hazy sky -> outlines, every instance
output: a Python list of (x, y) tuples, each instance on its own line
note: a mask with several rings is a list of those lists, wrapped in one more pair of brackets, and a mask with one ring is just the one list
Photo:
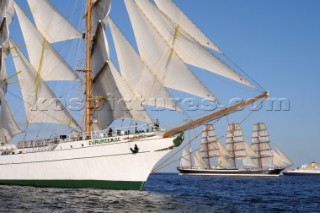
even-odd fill
[[(320, 70), (320, 0), (263, 0), (259, 1), (253, 0), (176, 0), (175, 2), (199, 28), (221, 48), (224, 53), (243, 69), (248, 75), (269, 91), (272, 98), (285, 98), (290, 101), (290, 111), (267, 111), (266, 107), (251, 116), (242, 126), (246, 135), (247, 142), (251, 142), (252, 125), (258, 121), (264, 121), (269, 129), (272, 143), (278, 145), (283, 152), (297, 165), (314, 161), (320, 162), (320, 142), (319, 138), (320, 130), (319, 92)], [(244, 97), (250, 97), (260, 93), (243, 87), (207, 72), (193, 68), (194, 72), (217, 97), (226, 105), (231, 98)], [(123, 0), (114, 0), (112, 9), (111, 16), (130, 41), (135, 47), (133, 34)], [(152, 114), (153, 118), (160, 118), (161, 124), (181, 123), (186, 117), (182, 115), (173, 115), (173, 113), (163, 112), (159, 114)], [(71, 15), (69, 9), (81, 12), (80, 8), (74, 9), (72, 5), (73, 1), (63, 1), (64, 7), (63, 13), (68, 17), (76, 17)], [(219, 135), (226, 134), (226, 121), (222, 120), (216, 127)], [(232, 122), (240, 122), (248, 113), (244, 112), (229, 117)], [(114, 52), (109, 30), (107, 30), (111, 53)], [(163, 171), (175, 171), (176, 163)], [(63, 2), (54, 0), (54, 4), (60, 7)], [(194, 112), (190, 115), (204, 114), (205, 112)], [(17, 1), (22, 7), (26, 7), (24, 2)], [(200, 146), (197, 141), (194, 146)], [(181, 95), (173, 91), (172, 94)], [(15, 19), (13, 25), (17, 24)]]

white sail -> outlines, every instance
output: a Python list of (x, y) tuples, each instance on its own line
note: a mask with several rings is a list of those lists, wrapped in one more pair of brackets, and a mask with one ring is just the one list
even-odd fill
[(14, 0), (0, 0), (0, 21), (4, 18), (6, 18), (7, 22), (7, 24), (10, 24), (12, 20), (12, 18), (14, 14)]
[(219, 141), (217, 141), (218, 149), (219, 147), (219, 152), (220, 152), (222, 156), (227, 157), (231, 157), (231, 154), (230, 153), (224, 145), (225, 144), (223, 144)]
[(253, 150), (251, 146), (249, 146), (245, 141), (244, 144), (246, 151), (246, 155), (252, 157), (258, 157), (258, 156), (254, 150)]
[(195, 161), (194, 165), (195, 167), (199, 167), (204, 168), (206, 165), (205, 161), (203, 160), (199, 152), (195, 152), (195, 154), (194, 161)]
[(273, 161), (273, 157), (271, 156), (272, 157), (268, 157), (262, 158), (262, 167), (265, 167), (270, 168), (274, 167)]
[(19, 81), (24, 103), (26, 113), (27, 117), (27, 123), (49, 123), (60, 124), (72, 127), (73, 128), (78, 130), (79, 126), (73, 118), (63, 106), (59, 100), (50, 89), (42, 78), (38, 76), (36, 71), (28, 61), (22, 53), (16, 46), (14, 42), (10, 38), (10, 44), (11, 52), (16, 70), (21, 72), (18, 75)]
[(249, 87), (255, 88), (255, 86), (238, 73), (236, 72), (230, 67), (225, 64), (205, 47), (191, 37), (185, 32), (183, 28), (181, 29), (180, 24), (172, 22), (163, 15), (150, 1), (146, 0), (135, 0), (136, 3), (146, 17), (152, 24), (166, 42), (185, 63), (198, 67), (230, 79), (243, 84)]
[(180, 167), (190, 167), (191, 157), (190, 159), (190, 154), (188, 153), (184, 150), (183, 150), (180, 162)]
[(81, 38), (82, 36), (78, 30), (66, 19), (63, 16), (48, 0), (27, 0), (33, 16), (38, 30), (46, 39), (50, 43), (58, 42), (72, 39), (77, 38)]
[(92, 48), (91, 60), (92, 62), (92, 74), (94, 78), (101, 70), (109, 60), (109, 46), (104, 29), (102, 24), (99, 24), (98, 27), (93, 43)]
[(231, 160), (226, 159), (224, 156), (220, 156), (218, 159), (218, 162), (219, 166), (224, 167), (231, 167), (232, 165), (230, 161)]
[(79, 80), (79, 78), (72, 69), (55, 50), (48, 42), (47, 39), (40, 34), (17, 4), (15, 2), (15, 8), (20, 24), (20, 25), (25, 41), (31, 64), (37, 71), (40, 75), (44, 81), (63, 80)]
[(177, 90), (197, 96), (210, 99), (211, 100), (216, 100), (211, 93), (190, 70), (187, 66), (172, 49), (161, 36), (158, 32), (146, 18), (139, 9), (135, 2), (131, 0), (125, 0), (126, 7), (131, 21), (141, 58), (151, 69), (151, 70), (156, 76), (159, 81), (166, 87)]
[(99, 24), (102, 24), (104, 30), (108, 22), (108, 16), (110, 12), (111, 8), (111, 0), (93, 0), (92, 3), (92, 33), (95, 34)]
[(4, 45), (8, 39), (9, 38), (9, 34), (8, 29), (6, 18), (1, 21), (0, 19), (0, 47), (4, 47)]
[(228, 129), (226, 141), (226, 147), (227, 149), (234, 158), (242, 158), (246, 156), (247, 154), (246, 152), (245, 141), (244, 141), (242, 129), (241, 130), (240, 124), (236, 123), (233, 123), (228, 125)]
[(275, 147), (277, 152), (278, 153), (280, 158), (282, 162), (288, 165), (292, 165), (292, 161), (288, 159), (288, 158), (277, 146)]
[(195, 40), (205, 47), (209, 48), (221, 53), (221, 50), (196, 26), (171, 0), (154, 0), (159, 9), (170, 19), (177, 24), (185, 31)]
[(274, 166), (281, 167), (285, 166), (285, 164), (280, 157), (275, 151), (272, 151), (273, 155), (273, 162)]
[[(109, 23), (113, 38), (116, 50), (120, 68), (121, 73), (123, 78), (133, 91), (136, 97), (146, 101), (144, 105), (158, 106), (167, 108), (172, 109), (176, 109), (176, 105), (175, 107), (174, 104), (170, 103), (172, 99), (170, 95), (158, 80), (152, 73), (146, 65), (141, 60), (139, 56), (120, 31), (116, 26), (110, 18)], [(163, 100), (159, 102), (152, 100)]]
[(0, 124), (0, 136), (5, 138), (4, 139), (3, 142), (7, 142), (12, 139), (15, 135), (19, 134), (22, 132), (20, 128), (12, 114), (7, 103), (2, 94), (0, 94), (1, 107)]
[(3, 54), (2, 51), (1, 47), (0, 49), (0, 78), (0, 95), (5, 95), (7, 91), (7, 78), (6, 67)]
[(252, 167), (257, 168), (258, 166), (258, 162), (255, 160), (250, 157), (252, 156), (246, 156), (243, 160), (243, 165), (246, 167)]
[(123, 98), (119, 91), (119, 90), (115, 82), (114, 76), (112, 74), (107, 64), (99, 74), (98, 74), (93, 83), (93, 95), (102, 97), (106, 100), (101, 100), (104, 104), (101, 108), (94, 111), (94, 117), (97, 121), (98, 129), (106, 129), (113, 121), (121, 118), (126, 119), (133, 119), (124, 101), (120, 101), (124, 99)]

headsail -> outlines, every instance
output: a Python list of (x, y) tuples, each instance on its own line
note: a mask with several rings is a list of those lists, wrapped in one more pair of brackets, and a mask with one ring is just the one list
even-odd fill
[(161, 36), (158, 32), (147, 19), (138, 7), (135, 1), (129, 0), (125, 0), (126, 5), (135, 35), (141, 58), (148, 66), (160, 82), (166, 87), (208, 99), (215, 100), (214, 96), (211, 93), (190, 70), (188, 67), (172, 49)]
[(172, 1), (173, 0), (154, 0), (156, 4), (161, 11), (163, 13), (170, 19), (178, 25), (194, 39), (202, 45), (206, 47), (214, 50), (218, 52), (222, 51), (194, 24)]
[(191, 157), (190, 159), (190, 155), (191, 154), (187, 153), (184, 149), (181, 156), (180, 165), (180, 167), (190, 167)]
[(64, 18), (62, 14), (47, 0), (27, 0), (33, 16), (38, 30), (47, 41), (47, 42), (51, 43), (63, 41), (76, 38), (81, 38), (82, 35), (78, 31), (68, 20)]
[[(18, 48), (16, 48), (16, 44), (10, 39), (10, 43), (11, 51), (13, 59), (17, 72), (21, 71), (18, 76), (22, 94), (27, 117), (27, 123), (49, 123), (60, 124), (71, 127), (75, 129), (79, 129), (80, 127), (75, 120), (63, 106), (59, 99), (57, 98), (42, 78), (38, 76), (36, 71)], [(38, 84), (35, 84), (37, 77), (38, 79)]]
[[(171, 103), (173, 99), (153, 73), (149, 69), (143, 62), (133, 48), (113, 22), (110, 18), (110, 27), (112, 34), (116, 50), (120, 68), (121, 73), (123, 78), (127, 83), (134, 93), (136, 98), (139, 98), (146, 101), (144, 105), (158, 106), (173, 109), (177, 108)], [(158, 100), (162, 100), (165, 102), (159, 101), (161, 102), (157, 104)]]
[(40, 75), (44, 81), (63, 80), (69, 80), (73, 81), (75, 80), (79, 80), (79, 78), (72, 69), (56, 51), (48, 42), (46, 38), (36, 29), (28, 18), (15, 2), (15, 8), (20, 24), (25, 41), (30, 60), (30, 62)]
[(179, 24), (180, 23), (173, 22), (163, 15), (150, 1), (146, 0), (135, 0), (136, 4), (145, 16), (145, 18), (149, 20), (155, 28), (161, 37), (165, 40), (167, 45), (171, 48), (171, 54), (176, 53), (186, 64), (190, 64), (203, 69), (209, 71), (250, 87), (255, 88), (255, 86), (238, 73), (236, 72), (230, 67), (225, 64), (205, 47), (191, 37)]
[(0, 123), (0, 132), (1, 142), (7, 142), (13, 138), (16, 135), (22, 132), (19, 126), (13, 116), (5, 99), (1, 93), (0, 96), (1, 106)]

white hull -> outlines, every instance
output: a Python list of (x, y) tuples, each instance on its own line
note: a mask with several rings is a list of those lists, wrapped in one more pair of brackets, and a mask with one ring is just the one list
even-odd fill
[[(91, 140), (59, 143), (55, 149), (51, 151), (41, 151), (41, 148), (35, 152), (36, 148), (32, 148), (33, 153), (25, 153), (17, 154), (22, 151), (25, 152), (30, 152), (31, 148), (16, 150), (15, 154), (0, 156), (0, 182), (3, 184), (9, 183), (21, 185), (38, 185), (36, 184), (22, 184), (27, 182), (34, 183), (45, 183), (49, 180), (49, 184), (41, 184), (39, 185), (49, 186), (58, 181), (67, 181), (65, 182), (75, 181), (76, 185), (82, 184), (81, 181), (100, 181), (99, 185), (106, 181), (110, 186), (114, 181), (118, 186), (122, 182), (131, 185), (128, 183), (135, 183), (135, 187), (99, 187), (98, 188), (136, 189), (138, 184), (142, 190), (143, 185), (147, 180), (150, 173), (157, 162), (171, 150), (166, 148), (173, 147), (173, 138), (164, 139), (159, 136), (153, 136), (148, 138), (138, 139), (128, 143), (128, 135), (112, 138), (118, 142), (106, 142), (107, 139), (98, 139), (96, 144)], [(136, 144), (140, 150), (137, 154), (133, 154), (130, 148), (134, 148)], [(98, 144), (103, 140), (107, 143)], [(66, 186), (59, 183), (59, 186)]]

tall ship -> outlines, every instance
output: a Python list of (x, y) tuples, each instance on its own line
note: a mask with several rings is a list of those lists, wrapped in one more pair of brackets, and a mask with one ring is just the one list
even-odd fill
[(312, 162), (309, 166), (309, 164), (304, 164), (295, 169), (288, 170), (283, 172), (284, 175), (289, 176), (320, 176), (320, 168), (317, 164), (316, 162)]
[[(116, 23), (109, 15), (111, 8), (111, 0), (86, 0), (70, 1), (28, 0), (24, 1), (0, 0), (0, 47), (1, 51), (0, 94), (1, 107), (0, 124), (0, 184), (45, 187), (93, 188), (133, 190), (142, 190), (154, 166), (167, 154), (181, 144), (184, 139), (184, 132), (225, 116), (256, 102), (266, 100), (270, 95), (216, 55), (223, 56), (223, 52), (170, 0), (124, 0), (136, 47), (129, 42)], [(221, 76), (258, 93), (256, 96), (216, 110), (168, 129), (162, 129), (156, 118), (156, 108), (167, 109), (176, 113), (186, 112), (176, 100), (171, 90), (179, 91), (197, 98), (209, 100), (215, 103), (221, 103), (193, 72), (192, 66), (211, 73), (212, 77)], [(209, 160), (219, 156), (223, 166), (235, 159), (243, 157), (238, 150), (217, 150), (212, 152), (207, 150)], [(208, 141), (203, 143), (209, 147), (224, 147), (221, 143)], [(206, 151), (203, 147), (202, 154)]]
[(232, 123), (228, 125), (228, 130), (226, 136), (226, 141), (224, 145), (217, 136), (213, 126), (208, 124), (204, 128), (202, 134), (202, 139), (200, 151), (194, 152), (194, 164), (192, 161), (192, 150), (188, 153), (184, 150), (181, 157), (180, 165), (178, 169), (181, 175), (197, 175), (220, 176), (234, 176), (269, 177), (278, 177), (283, 170), (292, 164), (290, 160), (283, 154), (277, 146), (274, 151), (270, 145), (269, 134), (265, 124), (261, 122), (254, 125), (252, 136), (252, 144), (250, 145), (245, 141), (241, 127), (239, 123)]

